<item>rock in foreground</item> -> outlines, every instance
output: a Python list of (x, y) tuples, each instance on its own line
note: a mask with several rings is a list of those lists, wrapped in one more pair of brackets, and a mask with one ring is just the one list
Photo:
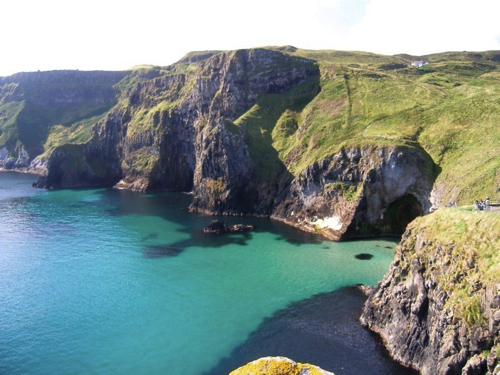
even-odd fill
[(266, 375), (334, 375), (333, 373), (323, 370), (319, 367), (308, 364), (297, 363), (290, 359), (283, 357), (264, 357), (249, 363), (231, 372), (230, 375), (255, 375), (259, 374)]
[(254, 225), (232, 224), (225, 223), (217, 220), (213, 220), (209, 225), (203, 228), (203, 232), (206, 234), (214, 234), (235, 233), (242, 232), (254, 229)]

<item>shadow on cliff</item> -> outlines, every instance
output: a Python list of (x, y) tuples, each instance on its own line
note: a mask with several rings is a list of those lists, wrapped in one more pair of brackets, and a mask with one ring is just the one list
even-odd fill
[(187, 247), (217, 248), (231, 244), (242, 246), (247, 246), (252, 239), (255, 232), (266, 232), (274, 234), (277, 241), (284, 241), (297, 246), (304, 244), (321, 244), (324, 240), (315, 235), (300, 231), (285, 224), (267, 218), (247, 217), (223, 217), (223, 221), (230, 223), (252, 224), (257, 228), (251, 232), (217, 235), (203, 234), (203, 227), (209, 224), (216, 217), (200, 214), (187, 212), (192, 199), (192, 195), (181, 193), (142, 194), (123, 190), (105, 189), (98, 192), (100, 199), (84, 203), (104, 207), (104, 213), (108, 215), (119, 216), (135, 215), (146, 216), (155, 216), (176, 224), (180, 227), (177, 231), (188, 235), (188, 239), (167, 243), (153, 244), (147, 243), (159, 239), (159, 233), (152, 231), (144, 235), (141, 239), (143, 243), (143, 257), (156, 258), (179, 256)]
[(360, 290), (354, 287), (348, 287), (329, 293), (319, 294), (309, 299), (294, 303), (265, 319), (246, 341), (232, 351), (228, 357), (221, 359), (219, 363), (203, 375), (213, 375), (226, 374), (239, 367), (260, 357), (273, 356), (285, 356), (302, 363), (310, 363), (337, 374), (388, 374), (418, 374), (413, 371), (403, 367), (391, 360), (381, 341), (377, 336), (361, 326), (359, 317), (366, 298)]
[(316, 96), (321, 91), (319, 70), (315, 70), (308, 79), (300, 84), (285, 91), (265, 94), (260, 95), (254, 107), (249, 110), (238, 121), (238, 127), (230, 122), (226, 125), (235, 133), (239, 127), (244, 129), (245, 141), (256, 170), (253, 180), (256, 186), (255, 196), (246, 202), (250, 209), (258, 212), (270, 214), (272, 210), (272, 203), (286, 185), (290, 184), (294, 177), (288, 170), (276, 148), (275, 143), (284, 143), (286, 139), (294, 137), (299, 127), (295, 115), (303, 110)]

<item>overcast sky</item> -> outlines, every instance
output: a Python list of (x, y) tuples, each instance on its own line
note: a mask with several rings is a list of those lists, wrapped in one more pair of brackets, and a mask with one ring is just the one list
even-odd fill
[(22, 71), (60, 69), (103, 70), (122, 70), (140, 64), (169, 65), (191, 50), (232, 49), (271, 45), (289, 45), (311, 49), (361, 50), (387, 54), (403, 53), (424, 54), (454, 50), (481, 50), (500, 49), (500, 0), (307, 0), (303, 1), (291, 0), (193, 0), (171, 1), (143, 0), (0, 0), (0, 77)]

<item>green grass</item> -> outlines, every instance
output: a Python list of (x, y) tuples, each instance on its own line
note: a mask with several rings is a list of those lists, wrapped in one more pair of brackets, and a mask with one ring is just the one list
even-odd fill
[(48, 139), (51, 130), (53, 130), (54, 124), (69, 128), (66, 138), (70, 139), (75, 138), (79, 138), (80, 134), (68, 135), (73, 131), (80, 133), (82, 127), (74, 126), (78, 124), (87, 124), (97, 118), (101, 117), (108, 112), (115, 103), (113, 102), (105, 104), (95, 104), (91, 102), (76, 106), (72, 105), (68, 106), (50, 107), (42, 106), (27, 102), (17, 118), (17, 124), (19, 140), (24, 144), (31, 156), (36, 156), (47, 150), (42, 147)]
[(123, 166), (132, 173), (142, 174), (142, 173), (151, 171), (158, 161), (160, 156), (156, 155), (152, 155), (147, 149), (142, 149), (136, 151), (125, 160), (123, 162)]
[(39, 159), (46, 160), (52, 151), (57, 147), (66, 144), (83, 144), (89, 141), (91, 137), (91, 131), (92, 127), (106, 116), (107, 112), (106, 113), (83, 120), (75, 123), (70, 126), (55, 125), (49, 130), (49, 134), (47, 140), (43, 146), (44, 148), (44, 152)]
[(481, 303), (479, 297), (476, 295), (469, 295), (470, 291), (466, 289), (458, 291), (455, 296), (455, 300), (457, 315), (463, 319), (468, 327), (471, 327), (476, 324), (482, 324), (486, 323), (486, 319), (483, 313)]
[[(124, 77), (125, 73), (115, 72), (95, 72), (62, 71), (58, 72), (49, 72), (27, 73), (12, 77), (0, 78), (0, 147), (5, 145), (13, 156), (17, 156), (18, 150), (18, 145), (22, 145), (28, 152), (32, 158), (45, 152), (44, 143), (49, 142), (51, 149), (66, 142), (84, 142), (89, 138), (82, 135), (88, 133), (87, 123), (109, 111), (117, 103), (112, 90), (112, 86)], [(50, 133), (53, 137), (48, 140)]]
[(488, 276), (495, 277), (500, 276), (500, 242), (500, 213), (491, 211), (477, 211), (470, 206), (456, 208), (443, 208), (430, 215), (425, 216), (418, 219), (417, 218), (420, 228), (431, 234), (431, 237), (442, 243), (454, 243), (462, 256), (467, 254), (472, 255), (477, 254), (481, 260), (489, 260), (484, 264), (488, 266), (482, 270), (484, 271), (488, 270)]
[[(405, 55), (390, 56), (351, 51), (315, 51), (286, 46), (265, 48), (282, 52), (284, 56), (276, 58), (269, 68), (257, 68), (256, 73), (284, 71), (299, 67), (313, 67), (312, 61), (288, 59), (293, 56), (314, 60), (320, 69), (320, 76), (280, 94), (262, 95), (254, 106), (234, 119), (228, 119), (225, 125), (230, 132), (244, 134), (259, 180), (274, 181), (284, 173), (296, 177), (312, 164), (350, 147), (367, 148), (374, 151), (382, 147), (403, 146), (418, 150), (436, 163), (436, 182), (440, 188), (442, 203), (470, 204), (474, 199), (488, 195), (493, 199), (500, 199), (500, 141), (500, 62), (500, 52), (452, 52), (422, 56), (431, 63), (419, 69), (409, 67), (411, 60), (421, 57)], [(176, 64), (165, 67), (144, 65), (135, 67), (115, 86), (121, 93), (118, 106), (131, 117), (127, 136), (130, 141), (148, 134), (161, 134), (163, 124), (161, 119), (184, 106), (203, 79), (208, 79), (210, 71), (203, 71), (203, 60), (218, 52), (237, 62), (243, 51), (202, 51), (188, 54)], [(80, 106), (60, 108), (41, 108), (28, 101), (5, 103), (0, 99), (0, 147), (6, 144), (12, 153), (21, 141), (32, 153), (46, 152), (61, 144), (86, 142), (92, 122), (107, 112), (114, 103), (99, 107), (86, 103)], [(16, 87), (0, 84), (0, 95), (10, 95)], [(134, 102), (133, 92), (142, 94), (142, 102)], [(140, 161), (134, 164), (138, 168), (152, 164)], [(39, 94), (43, 88), (28, 87)], [(213, 100), (221, 100), (222, 94)], [(231, 69), (238, 64), (229, 64)]]
[(324, 185), (324, 189), (329, 192), (340, 193), (348, 202), (353, 203), (357, 202), (361, 194), (362, 190), (362, 183), (360, 186), (351, 184), (344, 182), (335, 182), (333, 183), (328, 183)]
[(266, 48), (279, 51), (294, 56), (303, 57), (317, 61), (321, 64), (330, 65), (328, 64), (357, 65), (372, 65), (398, 63), (407, 63), (397, 56), (381, 55), (369, 52), (351, 51), (321, 50), (310, 50), (297, 48), (290, 46), (285, 46), (283, 47), (266, 47)]
[(222, 52), (224, 52), (219, 50), (215, 50), (213, 51), (193, 51), (188, 53), (182, 57), (179, 61), (179, 63), (194, 63), (199, 62), (205, 60), (214, 55)]
[[(431, 214), (417, 219), (411, 225), (413, 233), (417, 233), (423, 238), (432, 238), (432, 243), (422, 249), (418, 255), (422, 258), (435, 261), (447, 258), (449, 262), (443, 272), (433, 274), (440, 288), (449, 294), (448, 308), (452, 308), (456, 313), (456, 317), (463, 319), (467, 325), (482, 324), (486, 323), (481, 304), (481, 300), (484, 296), (485, 290), (481, 288), (477, 291), (471, 291), (472, 286), (481, 281), (482, 285), (497, 285), (500, 281), (500, 214), (495, 212), (477, 211), (470, 207), (441, 209)], [(437, 252), (434, 256), (431, 252)]]
[[(300, 111), (285, 113), (273, 134), (273, 146), (291, 174), (297, 175), (311, 164), (348, 147), (375, 147), (401, 145), (416, 148), (429, 155), (437, 165), (437, 183), (443, 186), (442, 203), (455, 202), (466, 204), (477, 198), (489, 195), (493, 199), (500, 199), (499, 186), (500, 160), (498, 156), (500, 149), (500, 75), (499, 64), (490, 60), (492, 53), (475, 54), (473, 58), (457, 54), (444, 54), (430, 58), (431, 64), (422, 69), (406, 69), (386, 70), (383, 65), (410, 60), (381, 56), (376, 59), (370, 54), (320, 51), (306, 53), (300, 50), (290, 51), (285, 52), (321, 60), (321, 92)], [(358, 62), (356, 67), (351, 65), (356, 57)]]
[(234, 121), (234, 124), (244, 132), (250, 155), (256, 167), (257, 173), (257, 178), (275, 182), (285, 168), (280, 156), (286, 152), (287, 142), (296, 130), (293, 117), (298, 112), (315, 96), (318, 90), (318, 78), (312, 76), (309, 80), (281, 94), (270, 94), (261, 96), (250, 110)]
[(23, 109), (25, 104), (23, 100), (18, 102), (11, 102), (4, 104), (0, 104), (0, 147), (6, 147), (13, 152), (18, 140), (17, 118), (19, 114)]
[(322, 76), (319, 93), (301, 110), (284, 112), (280, 119), (272, 131), (272, 145), (278, 153), (281, 161), (285, 163), (291, 174), (297, 175), (310, 165), (347, 147), (357, 147), (403, 145), (418, 147), (416, 137), (421, 128), (418, 115), (426, 108), (441, 100), (443, 96), (439, 91), (424, 84), (413, 83), (406, 76), (402, 77), (384, 76), (384, 78), (373, 78), (372, 70), (334, 66), (321, 69)]

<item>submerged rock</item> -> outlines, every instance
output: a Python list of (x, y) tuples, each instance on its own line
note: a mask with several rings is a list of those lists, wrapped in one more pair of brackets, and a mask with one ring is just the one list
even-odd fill
[(355, 258), (361, 260), (369, 260), (373, 258), (373, 255), (371, 254), (365, 253), (361, 253), (356, 255), (355, 254)]
[(272, 375), (335, 375), (332, 373), (324, 370), (314, 365), (297, 363), (292, 360), (285, 357), (264, 357), (249, 363), (231, 372), (230, 375), (255, 375), (259, 374)]
[(203, 232), (207, 234), (216, 234), (233, 233), (242, 232), (254, 229), (254, 225), (232, 224), (225, 223), (217, 220), (213, 220), (209, 225), (203, 228)]

